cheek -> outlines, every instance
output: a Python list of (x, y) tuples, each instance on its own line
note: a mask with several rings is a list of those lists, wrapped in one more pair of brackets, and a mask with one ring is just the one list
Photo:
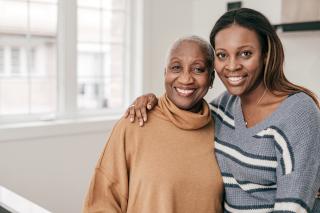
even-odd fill
[(255, 76), (260, 76), (261, 71), (262, 73), (263, 66), (262, 62), (258, 60), (254, 60), (256, 61), (252, 61), (251, 63), (247, 63), (246, 66), (248, 71), (251, 72), (252, 75)]
[(165, 76), (164, 82), (166, 90), (168, 88), (170, 88), (174, 81), (175, 77), (173, 75), (167, 74)]
[(197, 79), (198, 84), (201, 88), (201, 89), (205, 91), (208, 90), (210, 85), (208, 84), (210, 84), (209, 75), (207, 75), (207, 76), (199, 78), (200, 79)]
[(219, 75), (222, 71), (223, 65), (223, 63), (216, 60), (216, 62), (214, 64), (214, 69), (215, 69), (217, 74)]

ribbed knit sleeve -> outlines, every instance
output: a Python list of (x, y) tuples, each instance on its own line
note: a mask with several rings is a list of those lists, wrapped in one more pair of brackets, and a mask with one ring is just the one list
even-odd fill
[(271, 126), (265, 131), (269, 131), (270, 135), (273, 135), (276, 148), (276, 154), (278, 165), (276, 170), (277, 180), (276, 203), (275, 201), (274, 212), (317, 212), (314, 210), (312, 211), (315, 201), (315, 196), (320, 186), (320, 114), (319, 110), (311, 98), (305, 95), (300, 101), (292, 104), (290, 108), (286, 108), (287, 112), (283, 112), (283, 116), (286, 116), (287, 121), (282, 123), (277, 126)]
[(120, 121), (113, 129), (109, 139), (101, 155), (96, 167), (85, 202), (83, 212), (86, 213), (119, 213), (126, 212), (127, 208), (128, 190), (128, 172), (126, 160), (125, 145), (125, 135), (124, 133), (125, 129)]

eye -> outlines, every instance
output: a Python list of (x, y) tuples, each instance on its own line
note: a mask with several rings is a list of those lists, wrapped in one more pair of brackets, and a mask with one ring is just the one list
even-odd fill
[(172, 64), (174, 65), (170, 65), (170, 67), (169, 67), (171, 72), (177, 73), (178, 71), (179, 73), (182, 68), (179, 64)]
[(206, 71), (206, 69), (202, 67), (197, 67), (197, 66), (193, 68), (193, 72), (197, 74), (200, 74)]
[(223, 52), (217, 52), (216, 55), (217, 58), (221, 60), (223, 60), (227, 58), (227, 54)]
[(249, 58), (252, 54), (252, 52), (250, 51), (245, 51), (247, 50), (240, 52), (240, 56), (245, 58)]

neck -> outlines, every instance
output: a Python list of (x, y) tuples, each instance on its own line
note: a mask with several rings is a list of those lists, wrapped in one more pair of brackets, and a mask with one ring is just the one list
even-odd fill
[(267, 88), (262, 84), (258, 86), (258, 87), (248, 94), (247, 94), (240, 96), (241, 101), (242, 105), (257, 105), (255, 106), (261, 105), (262, 102), (263, 104), (264, 99), (268, 92)]
[(199, 102), (194, 105), (196, 106), (194, 106), (190, 109), (186, 110), (194, 113), (197, 113), (201, 111), (202, 109), (202, 101), (199, 101)]

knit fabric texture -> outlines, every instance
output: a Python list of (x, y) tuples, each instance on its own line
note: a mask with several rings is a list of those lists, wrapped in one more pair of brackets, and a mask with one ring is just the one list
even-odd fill
[(210, 104), (215, 123), (215, 149), (218, 162), (222, 173), (225, 190), (225, 212), (241, 212), (245, 213), (256, 212), (320, 212), (320, 200), (314, 198), (320, 186), (320, 112), (313, 100), (306, 94), (302, 92), (288, 96), (274, 112), (264, 120), (252, 127), (247, 129), (241, 107), (240, 97), (229, 95), (226, 91)]
[(222, 204), (223, 184), (222, 179), (214, 153), (214, 128), (209, 107), (207, 103), (203, 100), (202, 109), (199, 113), (193, 113), (178, 108), (164, 95), (159, 101), (159, 105), (148, 114), (148, 121), (142, 129), (136, 123), (132, 123), (127, 119), (122, 118), (115, 126), (96, 167), (86, 199), (83, 212), (88, 213), (99, 212), (112, 213), (222, 213)]

